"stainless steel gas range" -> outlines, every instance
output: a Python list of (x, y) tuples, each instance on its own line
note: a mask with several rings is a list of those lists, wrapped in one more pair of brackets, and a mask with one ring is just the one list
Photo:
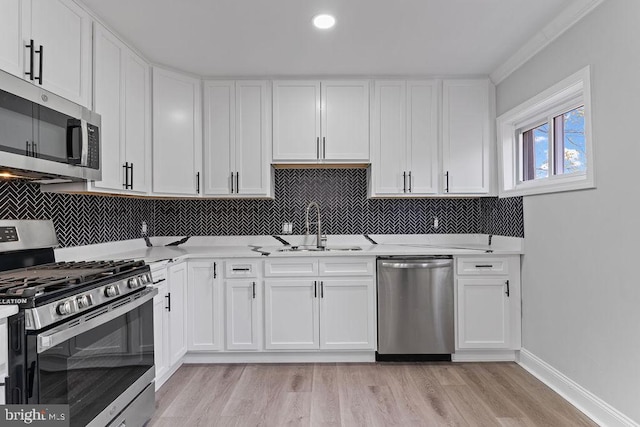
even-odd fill
[(151, 281), (149, 267), (140, 261), (54, 262), (53, 247), (58, 245), (51, 221), (0, 221), (0, 304), (18, 304), (20, 311), (8, 319), (9, 375), (5, 380), (6, 401), (10, 404), (69, 404), (71, 426), (142, 426), (150, 419), (155, 407), (154, 379), (153, 298), (158, 290), (147, 286)]

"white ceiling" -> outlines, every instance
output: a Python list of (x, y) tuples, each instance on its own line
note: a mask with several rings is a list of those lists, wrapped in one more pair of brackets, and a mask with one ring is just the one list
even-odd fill
[[(85, 4), (126, 40), (141, 51), (154, 63), (166, 65), (202, 76), (367, 75), (488, 75), (575, 0), (108, 0), (84, 0)], [(314, 15), (322, 12), (334, 14), (338, 24), (330, 31), (321, 31), (312, 27), (311, 20)]]

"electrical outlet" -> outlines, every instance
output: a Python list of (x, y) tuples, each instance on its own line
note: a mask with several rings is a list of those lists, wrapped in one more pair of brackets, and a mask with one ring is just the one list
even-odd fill
[(439, 221), (437, 217), (434, 217), (433, 222), (433, 227), (434, 229), (438, 229), (439, 225)]
[(292, 223), (290, 222), (284, 222), (282, 226), (282, 234), (291, 234), (292, 232)]
[(146, 235), (147, 233), (147, 225), (146, 221), (144, 221), (142, 222), (141, 231), (142, 235)]

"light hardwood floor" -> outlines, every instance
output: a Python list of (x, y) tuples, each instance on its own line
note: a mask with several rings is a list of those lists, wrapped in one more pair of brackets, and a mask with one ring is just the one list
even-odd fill
[(189, 427), (194, 426), (421, 426), (596, 426), (592, 421), (515, 363), (374, 363), (368, 364), (285, 364), (183, 365), (156, 394), (157, 409), (149, 426)]

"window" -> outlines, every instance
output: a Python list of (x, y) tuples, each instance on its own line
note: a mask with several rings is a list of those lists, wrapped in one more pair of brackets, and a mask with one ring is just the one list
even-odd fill
[(589, 68), (587, 67), (530, 100), (502, 115), (497, 121), (498, 139), (498, 150), (500, 154), (500, 197), (594, 188), (593, 154), (590, 133), (590, 109)]

